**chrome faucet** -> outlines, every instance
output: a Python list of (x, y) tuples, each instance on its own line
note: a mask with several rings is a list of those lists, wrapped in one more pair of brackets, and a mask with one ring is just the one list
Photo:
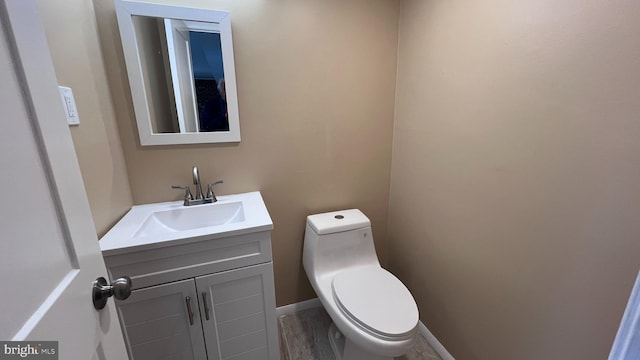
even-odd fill
[(212, 200), (212, 202), (216, 202), (218, 201), (216, 196), (214, 192), (213, 191), (213, 187), (218, 184), (222, 184), (224, 182), (221, 180), (219, 180), (215, 182), (207, 185), (207, 193), (206, 198), (208, 198)]
[(198, 205), (200, 204), (213, 203), (218, 201), (212, 188), (216, 185), (224, 182), (221, 180), (211, 183), (207, 185), (207, 194), (205, 195), (203, 194), (201, 182), (199, 176), (199, 172), (197, 166), (193, 166), (192, 170), (193, 182), (196, 191), (195, 198), (192, 194), (189, 186), (174, 185), (170, 186), (174, 189), (180, 189), (185, 190), (184, 201), (184, 206)]
[(198, 167), (194, 165), (192, 169), (193, 181), (193, 185), (194, 183), (196, 193), (195, 198), (195, 200), (203, 199), (204, 198), (200, 181), (199, 176)]

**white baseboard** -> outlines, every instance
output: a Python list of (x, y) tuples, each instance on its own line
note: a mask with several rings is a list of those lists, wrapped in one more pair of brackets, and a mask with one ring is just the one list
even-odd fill
[[(455, 360), (454, 358), (420, 320), (418, 326), (418, 330), (424, 337), (431, 346), (438, 354), (442, 360)], [(311, 308), (322, 307), (322, 305), (318, 298), (308, 300), (275, 308), (277, 317), (293, 314), (293, 313)]]
[(318, 298), (314, 298), (309, 300), (308, 300), (283, 306), (276, 308), (276, 315), (279, 319), (280, 316), (293, 314), (293, 313), (312, 308), (321, 307), (323, 306)]
[(429, 330), (422, 321), (419, 321), (418, 326), (418, 330), (424, 337), (427, 341), (440, 357), (443, 360), (455, 360), (454, 358), (438, 340)]

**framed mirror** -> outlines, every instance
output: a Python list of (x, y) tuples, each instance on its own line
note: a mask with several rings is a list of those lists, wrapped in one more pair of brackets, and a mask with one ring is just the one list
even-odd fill
[(240, 142), (240, 130), (230, 18), (228, 11), (177, 6), (126, 0), (115, 0), (115, 6), (140, 140), (141, 145), (161, 145), (230, 142)]

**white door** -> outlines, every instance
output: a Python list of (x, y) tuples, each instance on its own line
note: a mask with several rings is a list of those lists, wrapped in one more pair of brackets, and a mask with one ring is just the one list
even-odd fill
[(636, 360), (640, 359), (640, 272), (638, 274), (619, 328), (611, 351), (608, 360)]
[(190, 46), (189, 30), (184, 21), (172, 19), (164, 19), (167, 42), (168, 54), (173, 84), (173, 88), (180, 127), (180, 132), (199, 132), (199, 127), (198, 114)]
[(101, 312), (94, 309), (91, 298), (91, 286), (95, 279), (106, 274), (72, 142), (57, 89), (55, 74), (41, 23), (34, 0), (0, 0), (0, 75), (0, 117), (2, 124), (0, 131), (0, 185), (3, 190), (0, 199), (0, 327), (0, 340), (59, 341), (59, 359), (127, 359), (126, 351), (112, 299)]

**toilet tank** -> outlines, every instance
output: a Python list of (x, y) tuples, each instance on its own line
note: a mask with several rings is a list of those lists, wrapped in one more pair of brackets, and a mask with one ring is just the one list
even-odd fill
[(343, 270), (349, 267), (379, 265), (374, 245), (370, 221), (359, 209), (351, 209), (307, 216), (303, 254), (303, 265), (308, 275), (319, 276), (337, 271)]

